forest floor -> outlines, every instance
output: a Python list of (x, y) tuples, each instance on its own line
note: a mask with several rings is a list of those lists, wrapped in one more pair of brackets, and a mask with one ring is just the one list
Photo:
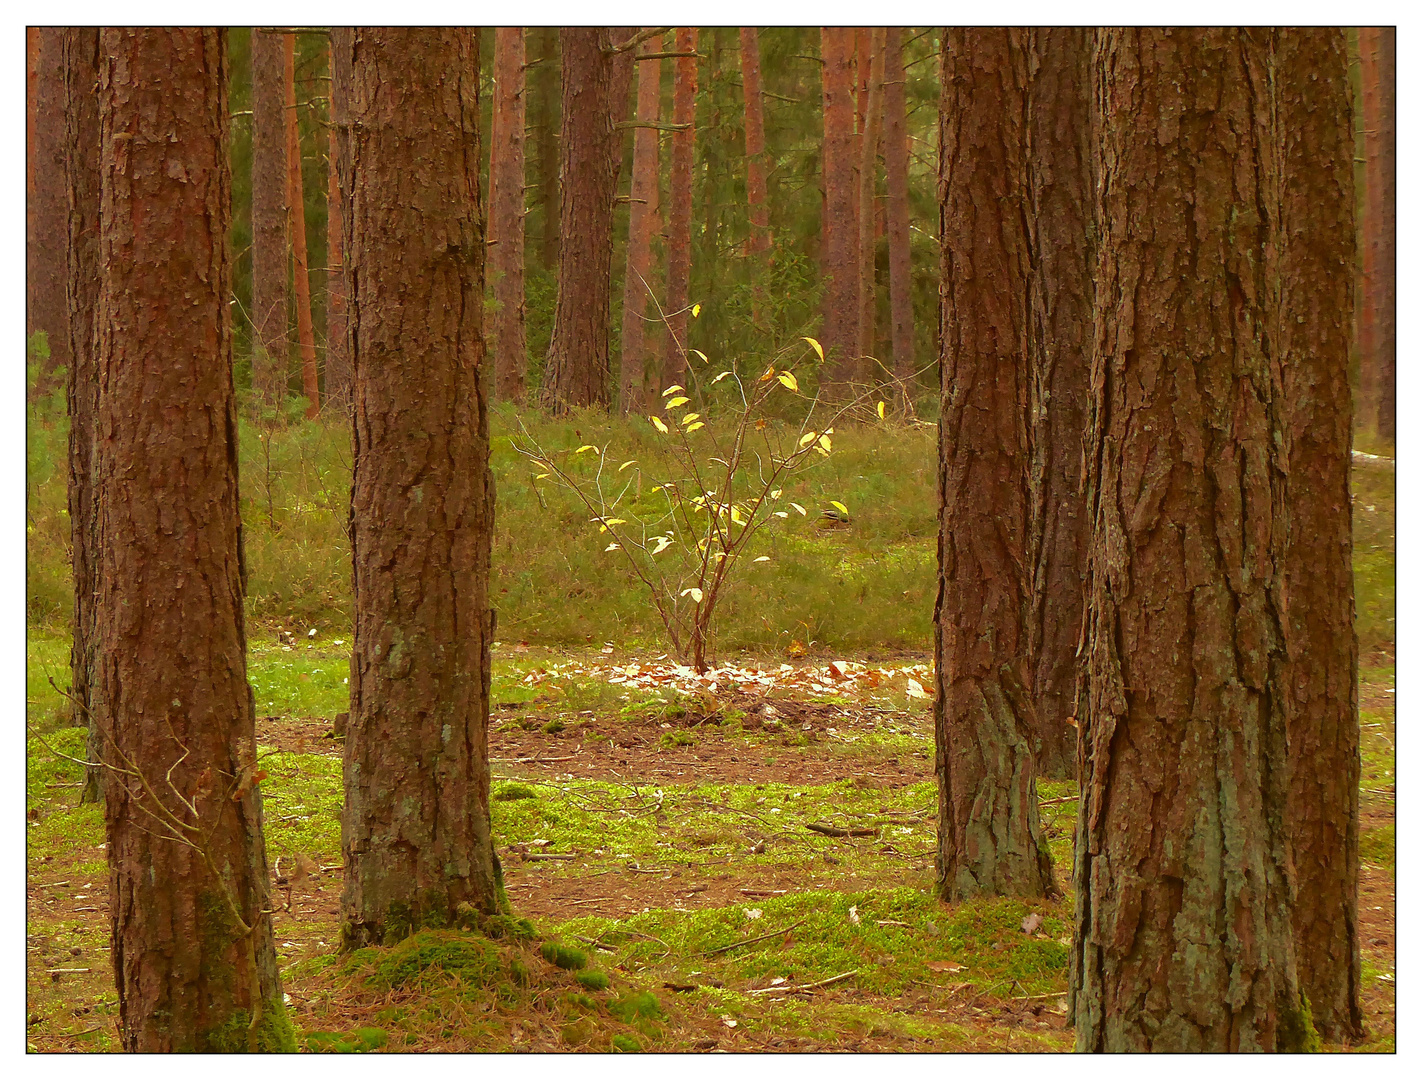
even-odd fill
[[(512, 907), (533, 925), (495, 941), (473, 933), (427, 931), (394, 948), (339, 954), (341, 747), (332, 723), (344, 697), (348, 650), (341, 642), (254, 643), (249, 674), (258, 694), (258, 746), (273, 751), (264, 788), (279, 962), (299, 1045), (312, 1050), (1067, 1051), (1072, 1045), (1065, 1000), (1072, 909), (1069, 886), (1076, 785), (1063, 781), (1039, 782), (1042, 818), (1065, 896), (1050, 901), (990, 900), (947, 906), (932, 897), (936, 802), (927, 658), (908, 654), (863, 656), (834, 668), (826, 658), (738, 655), (710, 686), (656, 657), (627, 655), (614, 645), (577, 653), (505, 642), (496, 650), (491, 735), (494, 831)], [(115, 1050), (116, 1002), (110, 967), (102, 816), (94, 807), (76, 807), (77, 767), (49, 751), (81, 752), (82, 731), (31, 723), (28, 789), (28, 1042), (44, 1052)], [(1391, 1051), (1395, 1044), (1394, 668), (1381, 652), (1363, 660), (1362, 907), (1363, 1001), (1369, 1034), (1358, 1050)], [(31, 716), (53, 709), (43, 675), (61, 669), (68, 642), (40, 636), (31, 639)]]

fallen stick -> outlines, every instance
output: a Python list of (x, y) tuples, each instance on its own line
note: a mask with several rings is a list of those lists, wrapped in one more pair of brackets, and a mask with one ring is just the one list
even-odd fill
[(1080, 795), (1068, 795), (1048, 800), (1043, 800), (1039, 801), (1039, 806), (1049, 806), (1071, 801), (1076, 801)]
[(515, 763), (546, 763), (561, 762), (575, 760), (576, 755), (570, 755), (566, 756), (542, 757), (539, 756), (522, 758), (515, 759)]
[(763, 994), (781, 992), (798, 992), (828, 986), (845, 980), (857, 974), (857, 969), (849, 971), (814, 983), (799, 985), (784, 985), (747, 990), (748, 994)]
[(526, 861), (569, 861), (577, 857), (572, 854), (556, 854), (531, 852), (522, 855), (521, 858)]
[(748, 939), (743, 940), (711, 950), (704, 952), (705, 956), (714, 956), (742, 946), (758, 942), (787, 933), (803, 924), (806, 920), (803, 918), (785, 927)]
[(756, 898), (777, 896), (786, 894), (788, 890), (780, 889), (773, 889), (769, 890), (765, 889), (741, 888), (737, 891), (743, 895)]
[(86, 966), (82, 968), (65, 968), (45, 969), (46, 973), (51, 975), (80, 973), (88, 973), (92, 970)]
[(913, 927), (909, 924), (904, 922), (893, 920), (876, 920), (876, 925), (883, 926), (895, 926), (913, 929)]
[(589, 904), (607, 901), (612, 898), (602, 897), (600, 898), (595, 898), (577, 899), (569, 901), (569, 905), (574, 905)]
[(1006, 1000), (1014, 1001), (1025, 1001), (1044, 1000), (1068, 995), (1069, 991), (1061, 991), (1036, 995), (1018, 996), (1011, 997)]
[(870, 837), (878, 835), (878, 829), (858, 828), (844, 828), (816, 823), (808, 823), (804, 826), (811, 831), (832, 837)]

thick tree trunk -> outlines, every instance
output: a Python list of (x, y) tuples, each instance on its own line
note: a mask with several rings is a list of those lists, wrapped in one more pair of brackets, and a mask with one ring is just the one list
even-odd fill
[(1032, 249), (1028, 344), (1031, 369), (1029, 385), (1030, 505), (1027, 555), (1030, 575), (1029, 653), (1032, 667), (1035, 709), (1034, 745), (1039, 776), (1061, 779), (1075, 776), (1077, 732), (1074, 725), (1087, 527), (1081, 484), (1093, 294), (1089, 256), (1094, 230), (1089, 163), (1090, 79), (1088, 34), (1083, 28), (1033, 29), (1026, 41), (1029, 82), (1026, 159), (1029, 236)]
[(535, 31), (535, 64), (531, 84), (534, 114), (536, 171), (538, 179), (537, 200), (542, 231), (539, 241), (539, 258), (544, 271), (553, 271), (559, 262), (559, 191), (560, 69), (559, 33), (556, 27), (542, 27)]
[[(879, 147), (882, 126), (884, 69), (884, 30), (876, 28), (866, 32), (870, 53), (867, 69), (867, 97), (862, 131), (857, 218), (859, 235), (858, 330), (857, 351), (860, 357), (873, 357), (876, 351), (877, 303), (876, 255), (877, 251), (875, 199), (877, 183)], [(878, 381), (878, 369), (868, 369), (869, 378)]]
[(33, 105), (33, 148), (30, 158), (31, 180), (28, 222), (32, 227), (27, 246), (28, 310), (27, 333), (46, 332), (50, 353), (39, 389), (44, 391), (55, 384), (47, 375), (53, 368), (70, 365), (66, 295), (66, 252), (67, 197), (64, 183), (65, 123), (61, 28), (43, 27), (38, 30), (38, 50)]
[(539, 398), (544, 407), (561, 414), (572, 408), (609, 405), (610, 367), (609, 349), (613, 205), (619, 164), (614, 126), (612, 32), (608, 27), (573, 27), (560, 29), (560, 50), (563, 58), (560, 163), (560, 221), (561, 247), (553, 328)]
[(1360, 343), (1366, 383), (1376, 388), (1376, 430), (1381, 440), (1395, 441), (1396, 268), (1396, 33), (1394, 27), (1364, 27), (1359, 30), (1362, 72), (1365, 166), (1363, 280)]
[(524, 199), (525, 157), (524, 28), (503, 26), (495, 31), (494, 92), (490, 137), (491, 155), (489, 190), (489, 277), (495, 301), (491, 317), (495, 398), (523, 402), (527, 364), (524, 285)]
[(311, 305), (305, 219), (301, 150), (295, 83), (295, 35), (282, 35), (284, 50), (284, 84), (285, 106), (284, 115), (287, 146), (287, 200), (289, 215), (288, 230), (291, 242), (293, 279), (296, 308), (297, 337), (301, 364), (303, 392), (308, 402), (306, 417), (310, 420), (318, 415), (320, 406), (318, 372)]
[(906, 111), (906, 77), (903, 60), (901, 28), (891, 27), (886, 30), (884, 100), (884, 149), (887, 195), (887, 235), (889, 263), (890, 321), (894, 376), (900, 387), (902, 409), (906, 415), (912, 415), (916, 365), (913, 344), (912, 270), (908, 168), (909, 156)]
[(328, 163), (327, 271), (327, 348), (325, 370), (325, 405), (349, 412), (351, 405), (351, 370), (348, 333), (347, 299), (349, 286), (344, 261), (344, 223), (349, 204), (349, 158), (350, 36), (353, 31), (348, 27), (332, 27), (330, 50), (330, 117)]
[[(665, 385), (685, 383), (689, 325), (691, 248), (692, 188), (695, 151), (695, 104), (698, 70), (697, 57), (679, 57), (674, 62), (673, 123), (686, 128), (672, 133), (668, 199), (668, 238), (666, 304), (667, 333), (663, 363), (663, 381)], [(675, 32), (673, 52), (695, 52), (698, 41), (698, 27), (678, 27)]]
[(1018, 200), (1023, 189), (1027, 79), (1020, 30), (946, 30), (942, 74), (939, 192), (943, 229), (941, 365), (939, 587), (935, 613), (937, 644), (935, 719), (939, 797), (938, 887), (946, 900), (984, 895), (1044, 896), (1055, 891), (1051, 860), (1039, 824), (1032, 737), (1034, 725), (1027, 629), (1029, 577), (1024, 557), (1028, 518), (1028, 279), (1031, 244)]
[(858, 271), (855, 172), (855, 32), (853, 28), (821, 28), (823, 111), (823, 141), (822, 162), (825, 197), (822, 224), (822, 262), (825, 279), (824, 319), (821, 342), (828, 356), (824, 382), (843, 384), (855, 380), (859, 370), (857, 355)]
[(284, 37), (252, 28), (250, 47), (252, 75), (253, 128), (251, 175), (252, 201), (252, 262), (253, 384), (264, 409), (280, 409), (286, 396), (289, 371), (289, 350), (287, 302), (288, 242), (288, 147), (284, 102)]
[(764, 122), (758, 30), (754, 27), (741, 27), (739, 32), (744, 108), (747, 200), (750, 229), (747, 251), (750, 256), (754, 284), (752, 320), (758, 332), (764, 333), (767, 329), (763, 319), (764, 295), (764, 278), (772, 248), (767, 198)]
[[(97, 645), (96, 605), (96, 565), (98, 553), (98, 521), (93, 472), (93, 452), (98, 406), (98, 374), (95, 355), (95, 323), (100, 277), (99, 252), (99, 129), (97, 88), (99, 71), (97, 28), (64, 28), (61, 45), (65, 127), (63, 182), (67, 192), (67, 333), (70, 362), (68, 370), (68, 508), (70, 517), (74, 599), (73, 632), (71, 650), (71, 689), (74, 724), (89, 727), (87, 761), (101, 762), (105, 744), (92, 713)], [(96, 765), (87, 767), (79, 802), (97, 802), (102, 786), (102, 770)]]
[(1356, 257), (1352, 116), (1346, 37), (1341, 29), (1280, 30), (1276, 63), (1282, 175), (1276, 246), (1279, 262), (1278, 348), (1289, 410), (1288, 523), (1285, 557), (1287, 672), (1291, 782), (1288, 810), (1298, 887), (1292, 920), (1300, 981), (1321, 1036), (1339, 1043), (1362, 1036), (1358, 918), (1359, 741), (1350, 482), (1352, 412), (1348, 373)]
[(1270, 329), (1278, 309), (1270, 303), (1268, 203), (1277, 168), (1272, 156), (1270, 30), (1096, 30), (1092, 98), (1100, 109), (1094, 158), (1100, 239), (1086, 462), (1090, 537), (1080, 807), (1075, 863), (1076, 927), (1071, 983), (1078, 1050), (1200, 1052), (1299, 1050), (1316, 1040), (1300, 995), (1290, 923), (1283, 622), (1288, 418)]
[(489, 829), (487, 734), (493, 616), (487, 592), (495, 494), (490, 470), (482, 316), (484, 241), (479, 193), (478, 31), (465, 28), (358, 30), (352, 36), (351, 160), (353, 197), (345, 244), (350, 259), (355, 429), (352, 517), (355, 635), (351, 668), (351, 719), (345, 750), (343, 941), (347, 947), (394, 941), (425, 925), (444, 926), (462, 917), (462, 904), (489, 914), (499, 905), (498, 866)]
[(283, 1003), (272, 937), (252, 694), (246, 676), (235, 405), (231, 361), (231, 187), (225, 30), (101, 30), (99, 110), (101, 137), (101, 285), (96, 339), (100, 389), (96, 472), (100, 506), (98, 720), (108, 740), (105, 806), (113, 955), (122, 1044), (129, 1052), (295, 1050)]
[[(655, 295), (652, 244), (660, 228), (659, 182), (659, 132), (653, 128), (638, 128), (635, 134), (627, 258), (624, 288), (619, 401), (623, 414), (642, 412), (648, 401), (647, 374), (660, 371), (658, 357), (650, 351), (662, 338), (657, 328), (648, 326), (649, 298)], [(637, 62), (638, 94), (637, 121), (654, 123), (660, 120), (661, 90), (661, 60)]]

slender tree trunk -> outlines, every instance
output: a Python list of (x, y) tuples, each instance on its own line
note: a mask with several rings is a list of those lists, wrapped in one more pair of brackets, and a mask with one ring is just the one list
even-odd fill
[(884, 148), (887, 194), (887, 241), (889, 259), (890, 317), (894, 372), (901, 394), (901, 407), (906, 415), (912, 415), (916, 365), (913, 346), (912, 268), (908, 168), (909, 156), (906, 111), (906, 81), (900, 28), (891, 27), (886, 31), (885, 48), (884, 114)]
[(489, 268), (495, 302), (491, 320), (496, 399), (524, 401), (527, 360), (524, 295), (524, 201), (525, 157), (524, 28), (503, 26), (495, 31), (494, 94), (490, 136), (491, 154), (489, 189)]
[(287, 303), (288, 239), (288, 142), (284, 119), (284, 37), (252, 28), (250, 47), (252, 75), (253, 129), (251, 186), (252, 190), (252, 258), (253, 384), (265, 409), (280, 409), (286, 396), (289, 371), (289, 351)]
[(1362, 70), (1365, 161), (1363, 305), (1360, 333), (1365, 382), (1376, 388), (1376, 427), (1379, 438), (1390, 442), (1395, 440), (1396, 391), (1395, 386), (1396, 322), (1395, 246), (1396, 208), (1396, 33), (1393, 27), (1366, 27), (1359, 29)]
[[(683, 383), (686, 378), (690, 297), (692, 190), (696, 140), (695, 123), (695, 101), (697, 89), (698, 61), (697, 57), (681, 57), (674, 60), (673, 124), (687, 127), (672, 134), (668, 200), (668, 238), (666, 302), (667, 332), (663, 365), (664, 385)], [(678, 27), (675, 32), (673, 52), (695, 52), (698, 41), (698, 27)]]
[(295, 1050), (283, 1003), (272, 937), (252, 694), (246, 676), (235, 404), (231, 360), (231, 186), (225, 30), (125, 30), (104, 28), (100, 45), (101, 225), (97, 355), (100, 385), (96, 471), (100, 509), (98, 722), (108, 738), (105, 808), (113, 954), (122, 1045), (131, 1052)]
[(822, 161), (825, 200), (822, 218), (822, 260), (825, 279), (823, 344), (828, 360), (825, 383), (844, 384), (853, 381), (858, 373), (857, 351), (858, 277), (858, 235), (855, 226), (855, 84), (854, 79), (855, 33), (853, 28), (821, 28), (823, 111), (824, 127)]
[(1277, 338), (1288, 408), (1288, 528), (1284, 557), (1291, 786), (1287, 813), (1298, 886), (1292, 920), (1300, 980), (1320, 1035), (1334, 1043), (1362, 1037), (1358, 919), (1359, 746), (1356, 637), (1354, 631), (1350, 473), (1352, 413), (1348, 373), (1356, 258), (1352, 115), (1346, 36), (1340, 29), (1279, 30), (1276, 66), (1281, 176), (1277, 240), (1280, 290)]
[(740, 27), (740, 40), (742, 80), (745, 109), (745, 137), (747, 197), (750, 228), (747, 250), (750, 256), (754, 283), (752, 320), (758, 332), (764, 333), (767, 329), (764, 323), (765, 275), (768, 263), (773, 257), (767, 198), (764, 122), (758, 30), (754, 27)]
[[(92, 712), (97, 656), (96, 593), (96, 565), (98, 554), (98, 519), (93, 476), (93, 456), (99, 385), (95, 354), (95, 323), (100, 277), (99, 250), (99, 206), (98, 29), (64, 28), (61, 42), (65, 127), (63, 182), (67, 191), (67, 333), (70, 362), (68, 370), (68, 507), (70, 519), (74, 598), (73, 635), (71, 649), (71, 689), (74, 724), (88, 727), (87, 761), (100, 762), (106, 747)], [(102, 769), (92, 764), (85, 772), (80, 803), (97, 802), (102, 786)]]
[(325, 371), (325, 397), (327, 406), (349, 412), (351, 405), (351, 367), (348, 336), (347, 302), (349, 287), (345, 265), (344, 232), (349, 203), (349, 160), (350, 36), (353, 31), (348, 27), (332, 27), (330, 50), (330, 117), (328, 161), (327, 276), (327, 349)]
[(553, 271), (559, 263), (559, 158), (560, 102), (559, 73), (561, 69), (558, 31), (556, 27), (543, 27), (536, 30), (536, 65), (532, 79), (534, 115), (536, 168), (538, 179), (537, 202), (539, 206), (542, 232), (539, 243), (540, 262), (544, 270)]
[(1034, 723), (1027, 631), (1029, 576), (1024, 556), (1028, 514), (1028, 288), (1030, 242), (1017, 198), (1025, 186), (1025, 125), (1027, 82), (1021, 30), (946, 30), (942, 74), (939, 192), (943, 227), (940, 460), (939, 590), (935, 611), (937, 650), (935, 717), (939, 795), (938, 889), (946, 900), (985, 895), (1043, 896), (1055, 891), (1051, 859), (1040, 830), (1032, 742)]
[(489, 824), (487, 734), (493, 618), (487, 591), (495, 493), (491, 477), (482, 324), (484, 241), (479, 193), (478, 31), (465, 28), (358, 30), (352, 36), (351, 158), (353, 195), (345, 242), (351, 265), (350, 311), (355, 401), (352, 531), (355, 613), (350, 725), (345, 748), (343, 939), (347, 948), (396, 941), (424, 925), (442, 926), (499, 907), (501, 890)]
[(1272, 159), (1271, 30), (1095, 30), (1092, 97), (1100, 111), (1093, 157), (1100, 240), (1086, 461), (1090, 537), (1080, 807), (1075, 864), (1076, 921), (1072, 983), (1077, 1049), (1114, 1052), (1292, 1051), (1316, 1042), (1299, 990), (1290, 922), (1283, 623), (1288, 419), (1272, 333), (1268, 204), (1278, 169)]
[[(653, 128), (638, 128), (635, 132), (627, 259), (624, 288), (619, 401), (623, 414), (642, 412), (648, 401), (647, 373), (659, 371), (658, 358), (649, 352), (661, 339), (660, 333), (648, 331), (649, 297), (654, 296), (653, 239), (660, 229), (659, 180), (659, 132)], [(637, 121), (654, 123), (660, 120), (661, 90), (661, 60), (637, 62), (638, 94)]]
[[(860, 357), (871, 357), (876, 353), (877, 303), (875, 212), (880, 135), (882, 129), (884, 77), (884, 31), (879, 27), (868, 33), (870, 55), (866, 66), (868, 85), (861, 148), (858, 219), (859, 238), (858, 333), (857, 351)], [(870, 368), (870, 377), (877, 381), (877, 371)]]
[(301, 361), (303, 392), (308, 402), (307, 419), (318, 416), (320, 406), (318, 372), (315, 350), (306, 237), (301, 151), (295, 84), (295, 35), (285, 33), (282, 37), (284, 53), (285, 130), (286, 134), (288, 170), (287, 174), (289, 222), (288, 228), (291, 244), (298, 344)]
[(1088, 34), (1082, 27), (1032, 30), (1025, 40), (1029, 78), (1026, 159), (1028, 233), (1032, 250), (1029, 304), (1029, 481), (1030, 505), (1027, 554), (1030, 578), (1029, 653), (1032, 663), (1036, 723), (1032, 734), (1039, 776), (1061, 779), (1075, 776), (1077, 732), (1074, 724), (1087, 526), (1081, 490), (1082, 440), (1086, 422), (1087, 374), (1093, 299), (1090, 254), (1094, 226), (1090, 177), (1090, 56)]
[(61, 29), (43, 26), (38, 32), (37, 72), (33, 82), (33, 148), (30, 160), (31, 176), (28, 257), (27, 273), (29, 293), (27, 333), (46, 332), (50, 354), (37, 389), (42, 392), (55, 384), (48, 374), (56, 368), (70, 366), (66, 296), (66, 247), (67, 199), (64, 181), (65, 127)]

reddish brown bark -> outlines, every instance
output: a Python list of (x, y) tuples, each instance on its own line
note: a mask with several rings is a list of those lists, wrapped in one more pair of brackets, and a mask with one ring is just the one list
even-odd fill
[(315, 350), (306, 238), (301, 151), (295, 83), (295, 66), (294, 35), (286, 33), (283, 37), (283, 75), (285, 102), (284, 116), (287, 147), (287, 202), (289, 214), (288, 231), (291, 243), (292, 264), (296, 309), (297, 336), (301, 365), (303, 392), (308, 402), (306, 417), (311, 419), (318, 415), (320, 406), (318, 372)]
[(101, 31), (99, 99), (101, 142), (101, 285), (97, 323), (99, 391), (96, 477), (100, 511), (98, 721), (108, 738), (105, 809), (113, 955), (122, 1046), (136, 1052), (295, 1050), (292, 1029), (285, 1015), (272, 937), (252, 697), (246, 678), (242, 560), (238, 511), (237, 430), (231, 362), (231, 190), (225, 30), (105, 30)]
[[(695, 102), (698, 74), (696, 57), (682, 57), (674, 60), (673, 123), (686, 128), (672, 133), (668, 199), (668, 231), (666, 305), (667, 332), (663, 363), (663, 384), (668, 385), (685, 382), (689, 328), (692, 198), (692, 184), (695, 153)], [(675, 32), (673, 52), (691, 52), (697, 49), (698, 31), (697, 27), (678, 27)]]
[(1365, 170), (1362, 309), (1360, 343), (1365, 384), (1375, 388), (1375, 424), (1380, 439), (1395, 441), (1396, 268), (1396, 33), (1393, 27), (1366, 27), (1359, 30), (1362, 73)]
[(1054, 892), (1051, 858), (1040, 830), (1032, 744), (1033, 712), (1027, 621), (1030, 582), (1023, 556), (1028, 520), (1028, 446), (1027, 279), (1031, 242), (1015, 194), (1024, 189), (1026, 74), (1019, 43), (1024, 31), (977, 29), (944, 32), (939, 180), (943, 241), (941, 359), (939, 586), (935, 612), (937, 643), (935, 718), (939, 796), (938, 885), (945, 899), (958, 900), (980, 895), (1042, 896)]
[[(651, 351), (662, 338), (656, 327), (649, 326), (649, 299), (654, 295), (653, 240), (660, 228), (659, 182), (659, 132), (653, 128), (637, 128), (635, 135), (621, 342), (620, 407), (623, 414), (641, 412), (648, 402), (647, 374), (660, 371), (659, 358)], [(649, 60), (637, 62), (638, 92), (637, 121), (654, 124), (660, 120), (661, 88), (661, 60)]]
[(885, 32), (884, 149), (887, 195), (887, 233), (890, 303), (890, 327), (895, 378), (900, 386), (901, 406), (906, 414), (912, 414), (916, 366), (913, 345), (912, 271), (908, 167), (909, 156), (906, 111), (906, 80), (899, 27), (891, 27)]
[(489, 282), (493, 288), (494, 303), (490, 330), (496, 399), (523, 402), (527, 361), (524, 295), (524, 199), (525, 155), (524, 30), (520, 26), (495, 29), (494, 90), (490, 137), (491, 157), (489, 188)]
[(537, 179), (537, 201), (541, 231), (538, 244), (540, 261), (544, 270), (553, 271), (559, 262), (559, 166), (558, 135), (560, 124), (560, 102), (559, 73), (561, 69), (557, 27), (543, 27), (533, 30), (535, 43), (532, 47), (536, 54), (530, 88), (533, 99), (534, 149)]
[(330, 51), (330, 117), (328, 163), (327, 271), (326, 336), (327, 341), (324, 392), (326, 406), (348, 412), (351, 405), (351, 371), (348, 332), (347, 298), (349, 289), (344, 262), (344, 223), (349, 203), (349, 160), (348, 156), (350, 73), (350, 27), (332, 27)]
[(289, 371), (289, 350), (287, 302), (288, 244), (288, 144), (284, 118), (284, 37), (252, 28), (250, 46), (252, 73), (253, 131), (251, 175), (252, 201), (252, 264), (253, 384), (264, 409), (280, 409), (286, 396)]
[(857, 352), (858, 274), (858, 235), (856, 226), (855, 149), (855, 96), (854, 67), (855, 33), (853, 28), (821, 28), (823, 119), (824, 128), (822, 162), (825, 197), (822, 219), (822, 262), (825, 279), (824, 322), (820, 339), (827, 355), (826, 382), (842, 384), (854, 380), (858, 373)]
[[(872, 357), (876, 351), (877, 298), (876, 261), (877, 245), (875, 226), (877, 220), (875, 195), (877, 183), (879, 146), (882, 127), (884, 67), (884, 30), (877, 28), (864, 33), (869, 51), (866, 65), (867, 95), (862, 129), (857, 218), (859, 259), (857, 352), (860, 357)], [(877, 382), (878, 370), (869, 370), (865, 371)]]
[(355, 401), (352, 525), (355, 623), (351, 676), (351, 716), (345, 751), (343, 939), (347, 947), (394, 941), (425, 925), (450, 925), (499, 907), (498, 865), (489, 829), (487, 736), (493, 616), (487, 592), (495, 491), (488, 465), (489, 444), (482, 322), (484, 240), (479, 190), (478, 31), (466, 28), (358, 30), (352, 35), (351, 160), (353, 194), (345, 241), (352, 271), (350, 309)]
[(64, 178), (65, 127), (60, 28), (42, 27), (38, 32), (37, 68), (33, 80), (33, 130), (30, 160), (30, 192), (27, 222), (31, 227), (27, 248), (28, 317), (27, 333), (45, 332), (50, 352), (39, 388), (42, 392), (54, 385), (47, 373), (70, 362), (66, 297), (66, 246), (67, 200)]
[[(93, 449), (98, 403), (98, 374), (95, 357), (95, 323), (100, 277), (99, 252), (99, 209), (98, 30), (91, 28), (64, 28), (61, 42), (65, 129), (63, 182), (67, 191), (67, 332), (70, 361), (68, 372), (68, 508), (70, 516), (74, 607), (71, 653), (71, 689), (74, 724), (89, 727), (87, 761), (101, 762), (105, 744), (92, 714), (97, 653), (96, 570), (98, 551), (98, 519), (93, 476)], [(102, 772), (96, 764), (86, 769), (80, 802), (96, 802), (101, 792)]]
[[(752, 257), (769, 252), (772, 246), (767, 200), (764, 123), (758, 31), (756, 27), (741, 27), (740, 34), (742, 80), (745, 106), (745, 147), (747, 166), (747, 192), (748, 212), (751, 229), (747, 249)], [(754, 266), (761, 268), (758, 259)]]
[(1330, 1042), (1346, 1042), (1364, 1034), (1358, 993), (1361, 977), (1358, 929), (1359, 742), (1350, 483), (1352, 412), (1348, 374), (1356, 249), (1351, 96), (1345, 31), (1329, 29), (1279, 30), (1275, 65), (1282, 158), (1277, 235), (1280, 293), (1276, 333), (1288, 407), (1288, 529), (1284, 562), (1291, 786), (1287, 811), (1297, 883), (1293, 925), (1300, 980), (1319, 1033)]
[(1072, 985), (1077, 1050), (1195, 1052), (1301, 1050), (1313, 1037), (1299, 992), (1290, 922), (1283, 624), (1288, 416), (1271, 327), (1269, 202), (1276, 169), (1270, 30), (1095, 30), (1093, 61), (1095, 212), (1100, 231), (1086, 461), (1090, 532), (1080, 808), (1075, 867), (1076, 922)]

